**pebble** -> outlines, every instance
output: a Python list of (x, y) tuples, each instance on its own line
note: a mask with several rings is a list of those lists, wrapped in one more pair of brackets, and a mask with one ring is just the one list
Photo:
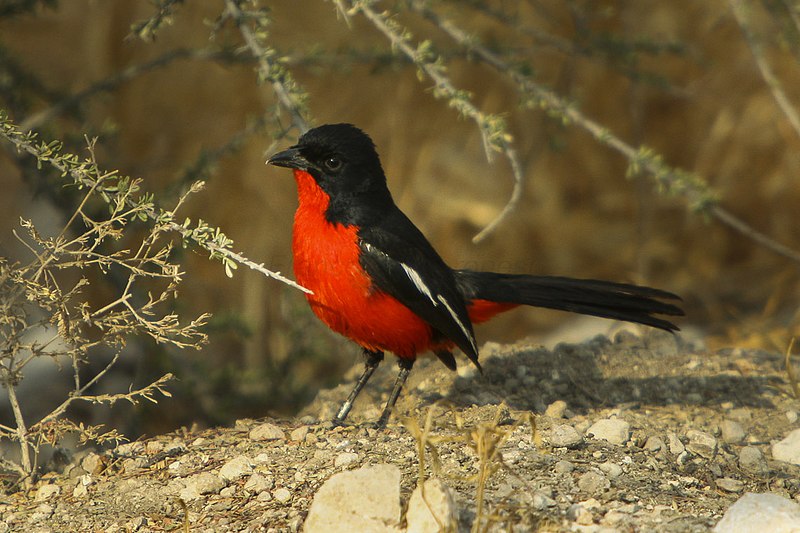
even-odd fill
[(712, 530), (716, 533), (783, 533), (796, 532), (800, 523), (800, 506), (795, 502), (777, 494), (767, 493), (754, 494), (749, 492), (739, 498), (735, 503), (728, 508), (723, 517)]
[(772, 446), (772, 455), (774, 459), (794, 464), (800, 465), (800, 429), (796, 429), (788, 434), (786, 437)]
[(734, 493), (741, 492), (744, 488), (744, 482), (731, 478), (727, 477), (723, 477), (716, 480), (716, 485), (723, 490)]
[(104, 463), (103, 458), (99, 455), (93, 452), (91, 452), (85, 456), (81, 462), (81, 466), (87, 473), (92, 474), (98, 474), (102, 471), (104, 467)]
[(272, 494), (273, 498), (280, 503), (284, 503), (288, 502), (291, 498), (291, 492), (287, 489), (282, 487), (275, 490)]
[(717, 441), (711, 434), (695, 429), (689, 429), (686, 434), (688, 441), (686, 448), (688, 451), (694, 454), (708, 459), (713, 458), (717, 449)]
[(48, 519), (53, 515), (54, 509), (50, 504), (43, 503), (36, 507), (36, 508), (30, 517), (30, 522), (36, 522)]
[(557, 425), (550, 430), (549, 438), (551, 446), (558, 448), (560, 447), (573, 448), (581, 444), (583, 440), (582, 436), (578, 433), (576, 429), (570, 425), (565, 424), (563, 425)]
[(252, 429), (249, 433), (250, 440), (257, 441), (265, 441), (285, 439), (285, 432), (279, 427), (270, 423), (264, 423)]
[(205, 494), (218, 493), (226, 484), (220, 477), (209, 472), (203, 472), (189, 477), (184, 480), (185, 487), (179, 492), (179, 497), (185, 501), (190, 501), (198, 499)]
[(769, 468), (766, 460), (760, 449), (754, 446), (744, 446), (739, 453), (739, 466), (744, 471), (753, 474), (765, 474), (769, 472)]
[(43, 501), (48, 500), (56, 496), (61, 492), (61, 488), (57, 485), (51, 484), (47, 484), (39, 487), (35, 495), (35, 501)]
[(785, 415), (788, 421), (792, 424), (794, 424), (798, 419), (798, 412), (794, 410), (790, 410), (785, 413)]
[(628, 441), (630, 436), (630, 424), (624, 420), (620, 419), (601, 419), (590, 426), (587, 431), (587, 434), (598, 440), (605, 440), (613, 444), (622, 445)]
[(621, 466), (615, 463), (607, 461), (597, 466), (609, 479), (613, 479), (620, 476), (623, 471)]
[(357, 462), (359, 458), (357, 453), (351, 452), (342, 452), (335, 457), (334, 462), (334, 467), (344, 467), (356, 462)]
[(594, 517), (592, 511), (586, 507), (581, 503), (577, 503), (569, 506), (566, 513), (566, 518), (577, 523), (577, 524), (586, 526), (594, 523)]
[(542, 511), (550, 507), (555, 507), (558, 503), (550, 496), (540, 491), (536, 491), (532, 496), (532, 500), (531, 504), (533, 508), (537, 510)]
[(445, 531), (456, 531), (458, 524), (458, 512), (453, 491), (438, 479), (429, 479), (424, 484), (424, 498), (422, 489), (419, 485), (413, 492), (409, 501), (406, 516), (407, 526), (406, 533), (424, 533), (432, 531), (438, 531), (443, 527)]
[(245, 490), (255, 493), (260, 493), (267, 490), (271, 490), (274, 486), (274, 482), (272, 478), (269, 478), (259, 473), (253, 473), (244, 485)]
[(306, 437), (309, 432), (309, 426), (300, 426), (292, 431), (290, 434), (290, 439), (293, 441), (301, 442), (305, 441)]
[(644, 449), (651, 452), (657, 452), (661, 450), (666, 448), (666, 445), (663, 440), (659, 437), (655, 436), (650, 436), (647, 440), (645, 444)]
[(589, 471), (580, 476), (577, 483), (579, 490), (589, 494), (596, 494), (604, 491), (610, 487), (610, 483), (607, 477), (601, 473), (593, 471)]
[(316, 493), (310, 507), (303, 528), (306, 533), (350, 533), (354, 531), (385, 531), (387, 527), (399, 524), (401, 511), (400, 500), (400, 485), (401, 473), (397, 467), (387, 464), (380, 464), (337, 473), (325, 482)]
[(667, 442), (669, 449), (670, 453), (677, 456), (681, 455), (685, 451), (685, 447), (683, 443), (680, 439), (677, 434), (673, 433), (669, 433), (667, 436)]
[(561, 460), (555, 463), (554, 469), (556, 473), (563, 474), (568, 474), (574, 471), (575, 466), (572, 462), (565, 460)]
[(742, 425), (738, 422), (726, 418), (720, 425), (720, 428), (723, 441), (730, 444), (736, 444), (740, 443), (744, 440), (746, 433)]
[(240, 455), (225, 463), (220, 469), (219, 476), (224, 480), (229, 482), (237, 480), (245, 476), (253, 473), (253, 465), (251, 460), (246, 456)]
[(567, 408), (567, 403), (562, 400), (558, 400), (547, 406), (544, 414), (549, 417), (553, 419), (559, 419), (564, 418), (564, 415)]

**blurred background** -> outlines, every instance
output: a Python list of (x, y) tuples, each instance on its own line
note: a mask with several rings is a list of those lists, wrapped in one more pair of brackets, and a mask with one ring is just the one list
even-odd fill
[[(749, 345), (782, 352), (797, 329), (798, 265), (692, 207), (684, 194), (664, 194), (647, 173), (628, 179), (630, 161), (557, 113), (547, 111), (521, 92), (509, 72), (491, 68), (407, 2), (376, 2), (374, 11), (390, 10), (392, 22), (408, 30), (412, 46), (428, 43), (453, 87), (467, 92), (478, 111), (503, 116), (525, 180), (518, 207), (479, 244), (471, 239), (502, 211), (515, 185), (509, 160), (497, 151), (488, 162), (480, 129), (432, 90), (434, 85), (362, 12), (343, 13), (349, 3), (314, 0), (275, 0), (267, 2), (114, 0), (0, 1), (0, 106), (19, 127), (37, 131), (43, 140), (61, 139), (69, 151), (86, 156), (85, 135), (96, 136), (99, 166), (138, 177), (161, 205), (169, 206), (194, 180), (206, 180), (206, 190), (192, 197), (183, 214), (221, 227), (245, 256), (272, 269), (291, 274), (290, 239), (296, 195), (290, 172), (263, 164), (268, 155), (291, 144), (299, 133), (268, 83), (259, 83), (258, 63), (231, 14), (231, 5), (262, 13), (239, 21), (256, 32), (266, 59), (291, 73), (311, 125), (350, 121), (368, 132), (376, 143), (396, 201), (454, 267), (606, 279), (647, 284), (682, 294), (688, 314), (680, 326), (699, 328), (711, 349)], [(691, 172), (709, 185), (720, 206), (775, 241), (799, 251), (800, 129), (793, 120), (800, 100), (800, 9), (789, 1), (473, 0), (428, 2), (427, 7), (505, 61), (516, 73), (544, 86), (633, 147), (648, 146), (667, 165)], [(72, 416), (103, 417), (133, 437), (190, 425), (226, 424), (240, 417), (295, 413), (322, 387), (335, 385), (360, 356), (357, 347), (331, 333), (311, 315), (300, 292), (242, 267), (229, 279), (219, 262), (190, 247), (178, 258), (186, 272), (175, 310), (188, 319), (210, 311), (209, 343), (202, 351), (180, 352), (143, 340), (130, 342), (123, 364), (100, 387), (123, 389), (173, 371), (172, 399), (100, 415), (76, 412)], [(57, 234), (80, 198), (62, 187), (63, 179), (0, 140), (0, 256), (23, 262), (31, 254), (11, 235), (20, 217), (31, 218), (43, 234)], [(574, 318), (557, 312), (522, 308), (478, 329), (479, 342), (542, 338)], [(57, 366), (44, 385), (30, 375), (27, 390), (46, 405), (44, 390), (59, 394)], [(92, 290), (114, 282), (97, 274)]]

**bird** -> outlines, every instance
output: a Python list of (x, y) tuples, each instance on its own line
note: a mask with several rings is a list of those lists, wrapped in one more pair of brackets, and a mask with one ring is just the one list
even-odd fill
[(317, 126), (300, 135), (296, 144), (269, 157), (267, 164), (292, 169), (298, 195), (298, 206), (294, 216), (292, 240), (293, 265), (296, 281), (310, 291), (305, 296), (314, 314), (332, 330), (354, 341), (364, 352), (364, 370), (332, 422), (343, 425), (357, 397), (384, 358), (385, 351), (396, 355), (399, 369), (395, 383), (375, 427), (384, 428), (418, 355), (431, 352), (450, 370), (457, 369), (453, 350), (458, 347), (480, 371), (479, 352), (473, 326), (522, 304), (642, 324), (675, 333), (679, 328), (663, 316), (683, 316), (683, 310), (673, 302), (682, 300), (674, 293), (644, 286), (590, 279), (488, 272), (450, 268), (419, 229), (394, 202), (374, 142), (365, 132), (350, 123), (337, 123)]

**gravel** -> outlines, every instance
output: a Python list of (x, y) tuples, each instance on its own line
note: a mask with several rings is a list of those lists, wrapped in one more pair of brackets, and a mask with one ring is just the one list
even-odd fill
[[(180, 431), (119, 446), (113, 450), (88, 450), (75, 453), (75, 463), (43, 476), (31, 489), (8, 493), (0, 499), (0, 531), (182, 531), (186, 519), (192, 531), (314, 531), (314, 517), (349, 511), (357, 519), (380, 518), (381, 527), (404, 528), (414, 513), (424, 514), (414, 493), (422, 473), (446, 503), (439, 510), (462, 531), (479, 530), (708, 531), (737, 508), (733, 504), (756, 493), (770, 493), (790, 517), (800, 493), (800, 467), (793, 463), (799, 437), (790, 413), (798, 411), (797, 401), (786, 394), (783, 354), (744, 350), (711, 352), (654, 331), (640, 338), (628, 332), (615, 339), (598, 337), (581, 344), (561, 344), (550, 350), (524, 344), (506, 347), (491, 343), (481, 348), (483, 372), (449, 373), (435, 360), (419, 360), (398, 405), (398, 414), (430, 425), (425, 446), (394, 417), (385, 431), (370, 428), (395, 377), (394, 365), (382, 365), (354, 407), (348, 425), (336, 428), (320, 415), (335, 412), (353, 382), (322, 392), (297, 419), (240, 420), (233, 427)], [(338, 476), (355, 476), (360, 493), (345, 488)], [(746, 376), (736, 369), (743, 358), (750, 366)], [(328, 492), (330, 511), (319, 512)], [(420, 469), (420, 449), (424, 450), (425, 468)], [(317, 531), (331, 531), (324, 521)], [(479, 485), (483, 500), (478, 512)], [(761, 532), (770, 517), (760, 520)]]

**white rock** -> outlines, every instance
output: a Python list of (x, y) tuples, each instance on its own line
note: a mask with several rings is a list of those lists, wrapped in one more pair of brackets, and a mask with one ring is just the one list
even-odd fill
[(281, 487), (283, 488), (276, 489), (272, 494), (275, 500), (279, 502), (284, 503), (288, 502), (291, 498), (291, 493), (288, 489)]
[(395, 531), (400, 519), (400, 470), (393, 465), (381, 464), (335, 474), (323, 484), (315, 495), (304, 524), (304, 532), (309, 533), (350, 533), (355, 531), (367, 533)]
[(601, 473), (590, 471), (580, 476), (577, 483), (579, 489), (583, 492), (591, 494), (601, 493), (610, 487), (610, 483), (607, 477)]
[(599, 469), (606, 474), (609, 479), (613, 479), (618, 477), (622, 474), (623, 470), (621, 466), (612, 462), (608, 461), (598, 465)]
[(349, 465), (358, 461), (358, 454), (353, 452), (344, 452), (337, 455), (334, 460), (334, 467), (343, 467)]
[(549, 435), (549, 441), (552, 446), (557, 448), (562, 447), (571, 448), (579, 445), (583, 441), (582, 437), (573, 426), (564, 424), (566, 425), (557, 425), (550, 430)]
[(776, 494), (764, 493), (759, 494), (747, 493), (737, 500), (726, 512), (723, 517), (713, 530), (717, 533), (797, 533), (800, 529), (800, 505), (786, 498)]
[(58, 485), (50, 484), (39, 486), (34, 499), (37, 501), (42, 501), (47, 500), (57, 495), (61, 492), (61, 488)]
[(242, 454), (228, 461), (220, 468), (220, 472), (219, 474), (222, 479), (229, 482), (237, 480), (253, 472), (253, 465), (251, 460)]
[(267, 441), (272, 440), (285, 439), (285, 432), (279, 427), (270, 423), (264, 423), (252, 429), (249, 433), (249, 438), (254, 441)]
[(710, 434), (699, 430), (691, 429), (687, 431), (686, 435), (689, 441), (686, 446), (686, 449), (690, 452), (705, 458), (710, 459), (715, 455), (717, 448), (717, 440)]
[(727, 419), (720, 424), (720, 428), (722, 436), (722, 440), (727, 443), (734, 444), (740, 443), (744, 440), (746, 433), (743, 427), (739, 422)]
[(762, 475), (769, 472), (769, 466), (760, 449), (754, 446), (744, 446), (739, 453), (739, 465), (741, 469), (749, 473)]
[(540, 491), (536, 491), (532, 496), (532, 507), (537, 510), (541, 511), (546, 509), (550, 507), (554, 507), (558, 504), (552, 497), (547, 494)]
[(742, 481), (727, 477), (723, 477), (716, 480), (717, 487), (728, 492), (740, 492), (744, 489), (744, 484)]
[(667, 436), (668, 445), (670, 453), (677, 456), (682, 455), (685, 451), (685, 447), (680, 439), (677, 434), (673, 433), (669, 433)]
[(259, 473), (253, 473), (244, 485), (245, 490), (255, 493), (260, 493), (266, 490), (272, 489), (274, 485), (274, 481)]
[(590, 426), (586, 433), (598, 440), (605, 440), (613, 444), (621, 445), (626, 443), (629, 439), (630, 435), (630, 424), (624, 420), (620, 419), (601, 419)]
[(184, 480), (185, 487), (179, 492), (179, 497), (185, 501), (190, 501), (198, 499), (205, 494), (217, 493), (225, 486), (225, 482), (220, 477), (208, 472), (203, 472), (189, 477)]
[(788, 434), (784, 439), (776, 443), (772, 447), (772, 454), (774, 459), (794, 464), (800, 465), (800, 429), (796, 429)]
[(290, 436), (291, 440), (300, 442), (304, 441), (309, 432), (309, 426), (301, 426), (291, 431)]
[(407, 524), (407, 533), (425, 533), (433, 531), (457, 531), (458, 514), (452, 490), (437, 479), (428, 479), (424, 485), (424, 497), (422, 487), (418, 486), (411, 495), (406, 516)]

